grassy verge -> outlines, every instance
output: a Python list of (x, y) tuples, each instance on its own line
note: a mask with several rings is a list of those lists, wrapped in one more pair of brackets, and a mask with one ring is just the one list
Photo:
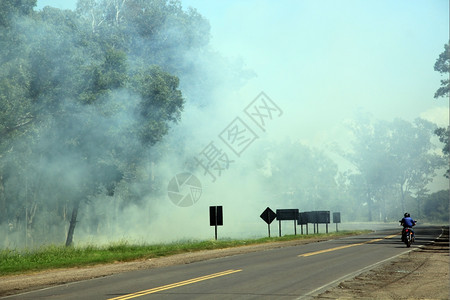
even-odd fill
[(343, 231), (324, 234), (298, 235), (291, 235), (280, 237), (239, 240), (218, 240), (177, 242), (168, 244), (148, 245), (146, 244), (136, 245), (125, 242), (114, 243), (106, 246), (95, 246), (91, 245), (82, 247), (69, 247), (53, 245), (40, 247), (36, 249), (14, 250), (5, 249), (0, 251), (0, 276), (57, 268), (74, 267), (108, 263), (119, 261), (130, 261), (140, 259), (146, 259), (188, 252), (241, 246), (302, 239), (325, 238), (335, 238), (364, 233), (369, 231)]

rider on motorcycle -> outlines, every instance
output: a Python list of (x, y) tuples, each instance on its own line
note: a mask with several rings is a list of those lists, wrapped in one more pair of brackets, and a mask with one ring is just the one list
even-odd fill
[(405, 213), (404, 216), (400, 222), (403, 227), (402, 234), (402, 241), (404, 241), (405, 233), (405, 229), (408, 228), (410, 229), (412, 233), (412, 237), (414, 238), (414, 232), (412, 229), (413, 226), (415, 226), (416, 222), (411, 218), (409, 213)]

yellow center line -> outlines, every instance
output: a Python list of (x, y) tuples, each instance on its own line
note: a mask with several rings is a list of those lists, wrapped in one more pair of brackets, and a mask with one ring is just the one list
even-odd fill
[(165, 290), (171, 289), (173, 288), (182, 286), (218, 277), (223, 276), (242, 271), (243, 270), (228, 270), (221, 272), (212, 274), (191, 279), (171, 284), (141, 291), (113, 298), (107, 299), (110, 300), (121, 300), (130, 299), (154, 293)]
[(360, 243), (353, 244), (327, 249), (322, 250), (298, 255), (298, 257), (306, 257), (324, 253), (334, 251), (352, 247), (357, 246), (363, 245), (365, 244), (377, 242), (382, 240), (392, 238), (398, 235), (399, 234), (393, 234), (395, 235), (390, 235), (383, 238), (374, 239), (372, 240)]

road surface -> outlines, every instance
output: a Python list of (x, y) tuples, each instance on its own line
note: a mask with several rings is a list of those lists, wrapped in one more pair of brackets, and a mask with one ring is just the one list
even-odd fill
[(369, 234), (298, 246), (294, 246), (232, 256), (189, 264), (131, 272), (59, 286), (4, 298), (6, 299), (112, 299), (116, 300), (129, 299), (297, 299), (306, 299), (335, 285), (343, 280), (354, 276), (379, 264), (432, 241), (440, 235), (441, 227), (417, 227), (416, 232), (416, 243), (409, 249), (400, 240), (400, 229), (384, 230)]

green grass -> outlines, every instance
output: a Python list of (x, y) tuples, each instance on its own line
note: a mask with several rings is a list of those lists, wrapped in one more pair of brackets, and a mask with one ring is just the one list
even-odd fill
[(166, 244), (149, 245), (145, 244), (130, 244), (125, 241), (111, 244), (104, 246), (97, 246), (91, 245), (80, 247), (68, 247), (55, 245), (45, 246), (35, 249), (15, 250), (5, 249), (0, 251), (0, 276), (57, 268), (86, 266), (90, 265), (110, 263), (118, 261), (129, 261), (141, 259), (146, 259), (182, 253), (223, 248), (235, 247), (247, 245), (278, 242), (284, 241), (325, 237), (329, 238), (360, 234), (364, 233), (369, 231), (344, 231), (325, 234), (297, 235), (290, 235), (279, 237), (239, 240), (225, 240), (189, 241)]

